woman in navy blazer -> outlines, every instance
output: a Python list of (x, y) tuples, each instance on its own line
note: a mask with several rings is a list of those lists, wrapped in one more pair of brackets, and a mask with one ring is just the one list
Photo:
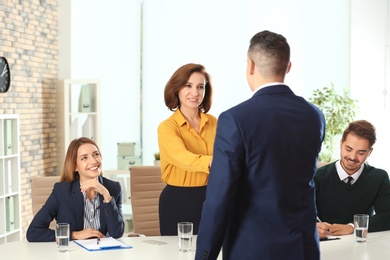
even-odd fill
[(26, 234), (27, 240), (31, 242), (44, 242), (55, 241), (55, 231), (48, 228), (51, 222), (55, 218), (57, 223), (70, 223), (70, 239), (74, 240), (79, 239), (86, 239), (94, 237), (102, 238), (110, 236), (116, 238), (121, 237), (124, 232), (124, 222), (121, 209), (122, 201), (122, 191), (119, 183), (102, 177), (102, 163), (100, 151), (96, 143), (92, 140), (88, 138), (82, 137), (71, 142), (68, 148), (61, 175), (60, 182), (56, 183), (51, 194), (45, 203), (32, 220)]

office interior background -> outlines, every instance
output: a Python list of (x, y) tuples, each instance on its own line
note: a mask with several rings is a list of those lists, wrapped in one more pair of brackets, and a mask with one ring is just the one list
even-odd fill
[(136, 142), (142, 151), (142, 165), (153, 165), (153, 154), (158, 151), (157, 136), (157, 125), (173, 113), (164, 106), (163, 91), (166, 83), (174, 71), (180, 66), (189, 62), (203, 64), (211, 75), (214, 88), (213, 105), (209, 113), (218, 116), (223, 111), (251, 97), (251, 93), (245, 78), (246, 54), (250, 38), (260, 30), (270, 30), (284, 35), (290, 44), (292, 68), (286, 79), (287, 83), (297, 95), (310, 98), (314, 89), (326, 87), (333, 83), (340, 93), (348, 86), (352, 98), (359, 100), (359, 110), (355, 119), (369, 119), (377, 128), (377, 142), (368, 163), (390, 172), (386, 159), (390, 128), (389, 90), (390, 80), (390, 0), (333, 0), (325, 1), (299, 0), (295, 1), (283, 0), (270, 1), (246, 0), (163, 0), (71, 0), (67, 1), (45, 0), (16, 1), (2, 0), (0, 6), (0, 56), (7, 57), (11, 69), (12, 81), (10, 91), (0, 95), (0, 114), (20, 114), (20, 141), (22, 216), (24, 232), (32, 218), (29, 180), (32, 176), (58, 174), (61, 167), (56, 160), (56, 108), (56, 80), (61, 79), (99, 79), (101, 83), (101, 105), (100, 146), (103, 156), (104, 169), (117, 169), (117, 144), (123, 142)]

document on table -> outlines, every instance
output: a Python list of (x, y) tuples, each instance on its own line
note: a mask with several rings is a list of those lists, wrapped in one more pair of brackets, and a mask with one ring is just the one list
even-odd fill
[(132, 248), (132, 247), (116, 239), (111, 237), (107, 237), (107, 238), (96, 239), (78, 240), (73, 240), (73, 242), (84, 248), (89, 251), (111, 250), (118, 249), (127, 249)]

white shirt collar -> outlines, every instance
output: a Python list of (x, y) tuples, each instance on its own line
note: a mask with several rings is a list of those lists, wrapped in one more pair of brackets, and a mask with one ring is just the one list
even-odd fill
[(254, 94), (259, 90), (266, 87), (277, 85), (286, 85), (285, 83), (281, 82), (271, 82), (264, 84), (256, 88), (253, 92), (253, 94)]
[(364, 163), (361, 165), (358, 171), (351, 175), (348, 175), (344, 169), (343, 169), (341, 165), (340, 160), (338, 160), (335, 164), (337, 172), (341, 181), (343, 181), (350, 176), (353, 177), (352, 184), (359, 178), (364, 168)]

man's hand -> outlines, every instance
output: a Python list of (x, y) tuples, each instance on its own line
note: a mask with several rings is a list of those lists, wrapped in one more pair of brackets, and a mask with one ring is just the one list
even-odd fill
[(320, 238), (324, 238), (330, 235), (331, 235), (330, 232), (330, 228), (332, 225), (326, 222), (317, 222), (317, 227), (318, 233)]
[(331, 234), (332, 235), (336, 236), (352, 234), (354, 232), (354, 228), (351, 225), (347, 224), (332, 224), (329, 230)]

